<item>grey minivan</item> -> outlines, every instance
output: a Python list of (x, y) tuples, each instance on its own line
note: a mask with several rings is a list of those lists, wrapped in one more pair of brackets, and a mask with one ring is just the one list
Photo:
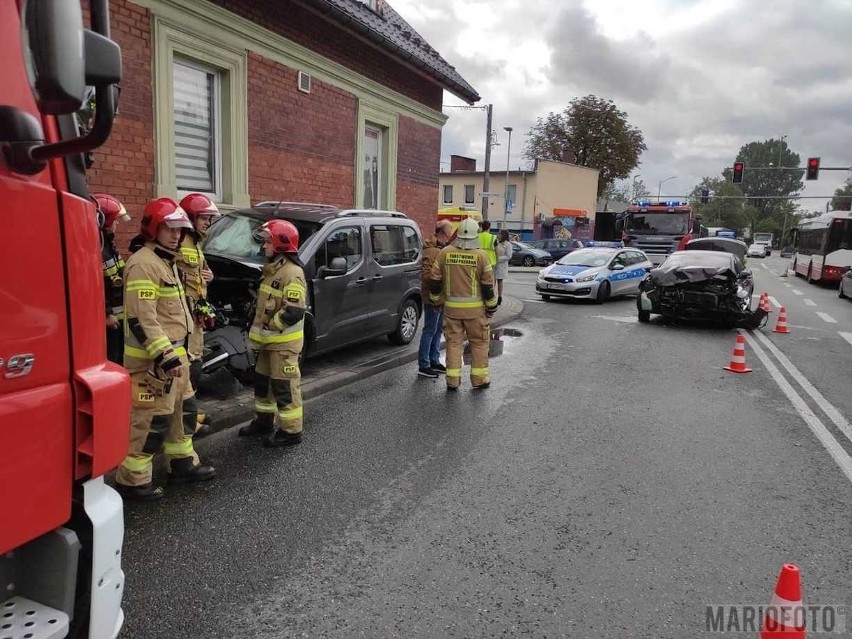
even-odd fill
[(422, 244), (418, 225), (401, 212), (372, 210), (342, 210), (328, 205), (288, 202), (262, 202), (250, 208), (227, 212), (211, 228), (202, 247), (215, 275), (208, 292), (211, 302), (226, 313), (230, 323), (248, 327), (251, 322), (262, 263), (261, 244), (256, 235), (257, 229), (268, 219), (285, 219), (296, 225), (300, 235), (299, 257), (305, 268), (309, 299), (305, 325), (305, 356), (320, 354), (360, 341), (385, 335), (395, 344), (408, 344), (415, 335), (422, 307), (419, 276)]

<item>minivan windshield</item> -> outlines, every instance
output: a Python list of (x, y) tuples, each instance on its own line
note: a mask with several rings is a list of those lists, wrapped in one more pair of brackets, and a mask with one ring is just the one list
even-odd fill
[[(256, 236), (256, 232), (264, 220), (235, 213), (226, 214), (210, 228), (206, 237), (203, 248), (206, 253), (260, 264), (263, 260), (261, 243)], [(320, 224), (299, 220), (290, 220), (296, 227), (299, 232), (300, 247), (304, 246), (308, 238), (320, 228)]]

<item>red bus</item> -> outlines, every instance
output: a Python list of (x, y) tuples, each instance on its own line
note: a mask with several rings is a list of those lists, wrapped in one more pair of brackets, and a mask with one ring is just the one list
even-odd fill
[(805, 220), (798, 225), (795, 231), (794, 242), (796, 253), (793, 259), (793, 268), (797, 275), (806, 277), (809, 282), (839, 283), (843, 273), (852, 266), (852, 217), (848, 211), (832, 211), (815, 218)]

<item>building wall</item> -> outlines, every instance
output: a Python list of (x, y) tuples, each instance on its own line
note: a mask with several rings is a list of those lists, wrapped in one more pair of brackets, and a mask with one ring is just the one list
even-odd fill
[[(513, 232), (533, 230), (536, 216), (552, 217), (554, 208), (585, 209), (591, 222), (595, 219), (598, 170), (559, 162), (539, 161), (537, 171), (510, 171), (508, 183), (516, 186), (517, 201), (509, 214), (504, 216), (505, 203), (506, 173), (498, 171), (490, 174), (489, 192), (499, 195), (488, 199), (488, 218), (492, 223), (492, 228), (500, 228), (505, 219), (505, 227)], [(469, 173), (460, 172), (456, 173), (441, 173), (439, 177), (438, 206), (470, 206), (481, 209), (480, 195), (483, 191), (484, 176), (482, 172)], [(464, 185), (474, 185), (474, 204), (464, 204)], [(453, 185), (453, 200), (452, 204), (443, 202), (443, 185)]]
[[(251, 2), (247, 0), (181, 0), (112, 0), (110, 4), (112, 36), (121, 45), (124, 65), (119, 110), (110, 141), (95, 153), (95, 164), (89, 175), (92, 192), (111, 192), (125, 203), (134, 220), (118, 231), (118, 246), (123, 249), (137, 230), (142, 208), (149, 199), (159, 196), (177, 197), (159, 170), (169, 141), (162, 139), (162, 121), (172, 116), (163, 112), (155, 61), (158, 55), (157, 20), (176, 30), (245, 58), (244, 86), (238, 86), (234, 100), (242, 100), (245, 112), (243, 150), (233, 171), (245, 176), (238, 200), (223, 200), (221, 209), (269, 199), (312, 201), (350, 207), (357, 205), (355, 176), (361, 173), (359, 154), (364, 117), (378, 116), (395, 130), (390, 138), (398, 142), (388, 153), (396, 167), (389, 205), (413, 217), (427, 234), (434, 225), (441, 129), (445, 118), (441, 113), (442, 88), (294, 2)], [(258, 31), (254, 40), (244, 38), (231, 24), (221, 7), (254, 21), (275, 34)], [(297, 71), (312, 73), (311, 93), (305, 94), (297, 90)], [(305, 62), (288, 64), (291, 55)], [(155, 121), (158, 110), (162, 119), (158, 126)]]

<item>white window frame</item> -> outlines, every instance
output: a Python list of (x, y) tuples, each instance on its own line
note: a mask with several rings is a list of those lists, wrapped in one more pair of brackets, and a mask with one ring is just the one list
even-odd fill
[[(507, 198), (511, 200), (513, 204), (512, 211), (517, 205), (517, 185), (509, 183), (507, 189)], [(509, 210), (509, 206), (506, 206), (506, 209)]]
[[(178, 64), (214, 76), (212, 101), (213, 111), (212, 126), (214, 139), (213, 152), (215, 165), (213, 175), (214, 191), (206, 191), (184, 190), (177, 185), (177, 175), (175, 176), (178, 199), (189, 193), (200, 192), (207, 194), (216, 202), (221, 202), (223, 193), (222, 182), (222, 138), (223, 134), (221, 117), (222, 107), (221, 70), (202, 63), (182, 55), (175, 55), (172, 61), (172, 70)], [(172, 78), (172, 100), (174, 104), (174, 72)], [(175, 149), (175, 173), (177, 173), (177, 158)]]
[[(470, 185), (466, 184), (464, 187), (464, 204), (467, 205), (471, 204), (475, 204), (475, 197), (476, 195), (475, 190), (475, 185)], [(468, 191), (472, 194), (470, 199), (468, 199)]]
[[(443, 204), (453, 204), (453, 184), (444, 184), (442, 191), (442, 200)], [(449, 199), (446, 198), (449, 191)]]
[(380, 147), (380, 171), (381, 183), (379, 193), (379, 209), (392, 210), (396, 209), (396, 196), (398, 163), (399, 123), (399, 113), (389, 111), (378, 104), (359, 99), (358, 106), (354, 166), (355, 170), (354, 191), (354, 203), (356, 208), (361, 208), (365, 197), (364, 173), (365, 167), (365, 131), (367, 127), (382, 131)]
[[(383, 174), (386, 170), (384, 148), (385, 132), (383, 128), (366, 122), (363, 131), (363, 142), (365, 150), (364, 168), (361, 174), (363, 178), (368, 170), (371, 174), (370, 193), (375, 197), (375, 201), (369, 204), (365, 201), (367, 193), (367, 187), (365, 183), (360, 208), (381, 210), (385, 208), (384, 195), (385, 179)], [(373, 150), (368, 148), (367, 139), (374, 136), (368, 135), (368, 131), (374, 133), (376, 141), (375, 155), (370, 159), (370, 155)], [(372, 159), (376, 159), (377, 173), (376, 179), (372, 179)]]

